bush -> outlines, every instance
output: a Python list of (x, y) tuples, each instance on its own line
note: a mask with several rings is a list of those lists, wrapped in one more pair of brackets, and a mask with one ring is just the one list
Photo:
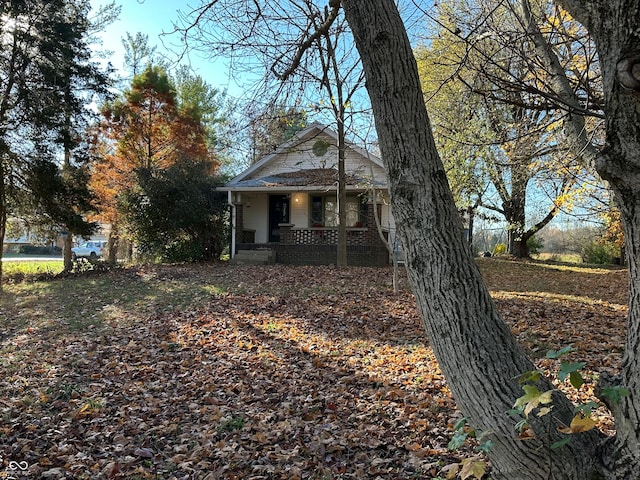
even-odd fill
[(119, 198), (119, 207), (124, 216), (129, 234), (141, 253), (151, 259), (172, 262), (210, 260), (218, 260), (229, 238), (229, 210), (225, 193), (216, 191), (215, 187), (222, 180), (210, 175), (208, 163), (185, 158), (165, 170), (137, 169), (137, 185), (123, 193)]
[(617, 253), (615, 247), (610, 244), (599, 241), (592, 241), (584, 246), (581, 253), (581, 258), (584, 263), (597, 264), (610, 264)]
[(506, 253), (507, 249), (507, 248), (506, 244), (502, 243), (499, 243), (498, 245), (497, 243), (494, 249), (494, 255), (501, 255)]
[(534, 235), (527, 240), (527, 246), (529, 254), (535, 255), (539, 254), (542, 249), (544, 246), (543, 241), (536, 236)]
[(191, 239), (179, 239), (166, 246), (162, 256), (162, 260), (168, 262), (195, 262), (200, 260), (204, 257), (203, 245)]
[(58, 247), (45, 246), (37, 245), (23, 245), (18, 248), (18, 253), (22, 254), (37, 255), (46, 255), (57, 254), (61, 253), (61, 249)]

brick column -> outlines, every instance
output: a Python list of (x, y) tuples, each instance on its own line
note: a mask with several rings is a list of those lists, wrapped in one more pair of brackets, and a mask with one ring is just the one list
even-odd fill
[(378, 232), (376, 224), (376, 220), (374, 214), (378, 216), (379, 219), (381, 219), (382, 208), (382, 204), (375, 204), (369, 203), (367, 210), (367, 217), (365, 221), (365, 225), (368, 229), (365, 233), (365, 244), (376, 245), (381, 244), (381, 241)]
[(280, 238), (280, 244), (286, 244), (290, 245), (294, 243), (293, 235), (292, 230), (294, 224), (288, 224), (280, 223), (279, 225), (278, 223)]

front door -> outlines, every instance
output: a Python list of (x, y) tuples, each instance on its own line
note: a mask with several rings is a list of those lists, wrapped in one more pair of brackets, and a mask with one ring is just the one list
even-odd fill
[(280, 230), (278, 225), (281, 223), (289, 223), (290, 219), (289, 214), (289, 195), (269, 195), (269, 242), (280, 242)]

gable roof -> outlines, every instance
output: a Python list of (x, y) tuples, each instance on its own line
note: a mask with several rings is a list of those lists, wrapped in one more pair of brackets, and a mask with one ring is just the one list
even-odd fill
[[(274, 151), (268, 154), (228, 182), (221, 190), (233, 190), (251, 188), (298, 187), (296, 188), (327, 186), (333, 185), (337, 180), (338, 171), (334, 168), (320, 168), (300, 169), (296, 171), (277, 172), (257, 177), (253, 174), (259, 174), (260, 170), (266, 169), (270, 164), (274, 164), (280, 159), (316, 137), (328, 135), (334, 147), (338, 142), (338, 137), (336, 132), (325, 125), (314, 122), (294, 135), (291, 139), (277, 147)], [(362, 158), (369, 161), (379, 168), (384, 169), (381, 159), (362, 148), (350, 142), (346, 142), (347, 148)], [(371, 183), (371, 179), (366, 179), (354, 173), (347, 173), (347, 184), (351, 186), (360, 186)], [(373, 182), (377, 187), (382, 188), (386, 187), (386, 182), (378, 180)]]

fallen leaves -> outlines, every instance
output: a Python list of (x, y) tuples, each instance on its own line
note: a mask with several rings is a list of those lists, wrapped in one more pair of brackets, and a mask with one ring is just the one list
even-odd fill
[[(99, 287), (99, 279), (90, 278), (98, 300), (88, 298), (78, 307), (91, 321), (74, 316), (76, 329), (68, 329), (70, 308), (43, 297), (3, 307), (0, 376), (0, 455), (4, 461), (24, 462), (33, 478), (152, 478), (175, 479), (348, 478), (396, 479), (444, 476), (456, 466), (455, 476), (478, 479), (485, 475), (486, 461), (465, 446), (454, 453), (446, 448), (460, 415), (424, 336), (413, 298), (404, 288), (400, 295), (391, 294), (389, 269), (310, 267), (166, 266), (111, 274), (109, 291)], [(625, 306), (590, 296), (584, 288), (580, 296), (524, 288), (530, 273), (520, 276), (500, 265), (501, 272), (514, 280), (510, 290), (495, 290), (495, 298), (517, 337), (533, 354), (573, 343), (577, 348), (570, 361), (586, 361), (583, 390), (590, 396), (594, 375), (600, 367), (616, 370), (621, 353)], [(536, 361), (541, 370), (559, 369), (559, 363), (541, 357)], [(594, 415), (600, 426), (611, 428), (610, 418)], [(553, 270), (553, 284), (562, 285), (561, 274)], [(491, 278), (491, 262), (482, 266)], [(577, 421), (567, 428), (587, 428)], [(570, 392), (569, 381), (557, 386)], [(570, 378), (574, 362), (564, 368)]]

